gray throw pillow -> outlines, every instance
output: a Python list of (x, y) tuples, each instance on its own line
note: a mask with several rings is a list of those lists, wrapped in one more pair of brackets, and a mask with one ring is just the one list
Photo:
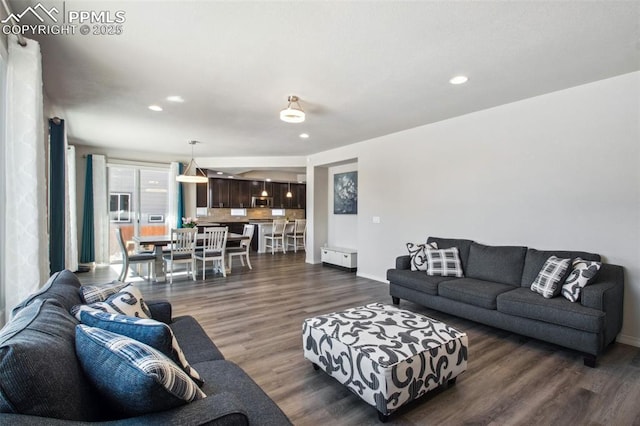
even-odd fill
[(102, 411), (102, 400), (84, 374), (75, 354), (75, 328), (77, 321), (54, 299), (37, 299), (18, 312), (15, 317), (0, 331), (0, 412), (22, 414), (68, 420), (87, 421), (95, 421), (105, 417)]

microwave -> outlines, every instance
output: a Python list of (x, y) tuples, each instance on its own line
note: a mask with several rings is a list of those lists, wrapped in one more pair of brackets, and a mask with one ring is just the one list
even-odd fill
[(263, 207), (268, 208), (273, 207), (273, 197), (261, 197), (253, 196), (252, 199), (251, 206), (254, 207)]

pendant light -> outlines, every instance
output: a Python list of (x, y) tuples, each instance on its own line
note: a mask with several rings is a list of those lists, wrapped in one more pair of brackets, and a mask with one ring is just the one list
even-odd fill
[(299, 99), (296, 95), (292, 95), (288, 97), (288, 104), (286, 108), (280, 111), (280, 119), (287, 123), (301, 123), (305, 121), (305, 114), (301, 107), (299, 103)]
[(288, 182), (288, 192), (286, 194), (286, 198), (292, 198), (292, 194), (291, 189), (290, 182)]
[(266, 197), (268, 196), (268, 194), (266, 190), (266, 184), (264, 180), (263, 182), (263, 190), (261, 194), (261, 196)]
[(192, 152), (191, 159), (183, 173), (177, 176), (176, 179), (178, 182), (189, 183), (207, 183), (208, 179), (204, 172), (201, 170), (195, 161), (194, 156), (194, 145), (200, 142), (197, 141), (193, 140), (188, 142), (192, 148)]

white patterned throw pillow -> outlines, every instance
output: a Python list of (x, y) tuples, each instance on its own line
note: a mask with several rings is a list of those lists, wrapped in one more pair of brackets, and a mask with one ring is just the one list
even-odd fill
[(578, 257), (572, 261), (572, 270), (562, 286), (562, 295), (573, 303), (579, 300), (582, 288), (591, 283), (595, 278), (602, 265), (601, 262), (584, 260)]
[(411, 269), (413, 271), (427, 271), (427, 266), (426, 255), (425, 251), (427, 248), (436, 249), (438, 248), (436, 242), (425, 244), (420, 244), (408, 243), (406, 244), (408, 252), (409, 252)]
[(125, 288), (129, 284), (116, 280), (112, 281), (114, 282), (102, 285), (95, 285), (81, 286), (80, 291), (81, 297), (85, 304), (92, 304), (92, 303), (105, 301), (107, 298)]
[(459, 255), (458, 247), (452, 247), (447, 249), (425, 249), (425, 252), (427, 264), (426, 274), (432, 276), (443, 276), (462, 277), (464, 276), (462, 266)]
[(118, 292), (112, 295), (102, 302), (97, 302), (87, 305), (77, 305), (72, 307), (70, 312), (80, 321), (81, 319), (80, 315), (82, 311), (100, 311), (109, 313), (141, 318), (151, 318), (151, 314), (146, 304), (143, 299), (141, 291), (133, 285), (129, 284)]
[(562, 287), (559, 284), (565, 276), (571, 262), (571, 259), (564, 259), (554, 256), (550, 256), (545, 262), (531, 286), (531, 290), (542, 295), (544, 298), (552, 298), (559, 295)]

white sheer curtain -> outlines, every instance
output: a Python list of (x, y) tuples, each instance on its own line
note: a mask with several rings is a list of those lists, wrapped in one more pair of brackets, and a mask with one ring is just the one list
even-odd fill
[(1, 272), (5, 301), (5, 318), (9, 315), (14, 306), (32, 292), (38, 289), (46, 280), (49, 274), (45, 164), (45, 157), (41, 57), (39, 43), (29, 39), (26, 47), (19, 46), (15, 37), (11, 35), (8, 39), (6, 141), (4, 148), (5, 175), (4, 186), (4, 222), (5, 238), (1, 241), (4, 267)]
[[(66, 161), (65, 204), (66, 208), (65, 215), (66, 241), (65, 248), (65, 267), (72, 271), (78, 271), (78, 251), (76, 197), (76, 167), (75, 146), (67, 146), (66, 157)], [(65, 132), (65, 144), (67, 144), (66, 137), (66, 129)]]
[(97, 155), (93, 154), (93, 187), (94, 209), (95, 255), (95, 264), (109, 264), (109, 225), (107, 175), (106, 160), (105, 155)]
[(178, 221), (178, 187), (179, 183), (175, 180), (179, 173), (179, 162), (171, 162), (169, 171), (168, 188), (168, 212), (167, 223), (170, 229), (176, 228)]

